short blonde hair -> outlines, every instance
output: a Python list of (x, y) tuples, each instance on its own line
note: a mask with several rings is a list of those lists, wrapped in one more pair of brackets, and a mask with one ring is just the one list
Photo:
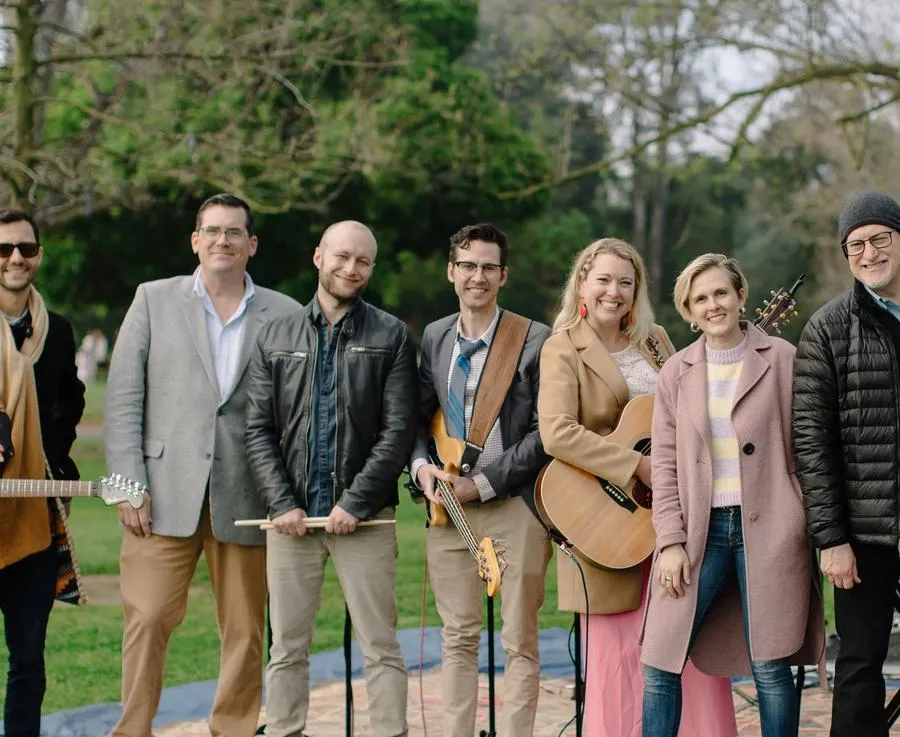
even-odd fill
[(747, 280), (740, 266), (736, 260), (723, 254), (709, 253), (698, 256), (692, 260), (682, 271), (676, 279), (673, 292), (674, 306), (685, 321), (689, 323), (692, 321), (688, 307), (691, 286), (696, 277), (712, 268), (721, 268), (726, 271), (736, 293), (743, 291), (744, 299), (748, 294), (749, 288)]
[(623, 320), (621, 330), (632, 345), (641, 346), (647, 342), (654, 317), (648, 293), (646, 269), (640, 255), (633, 246), (622, 240), (614, 238), (603, 238), (590, 244), (576, 255), (560, 300), (560, 308), (553, 322), (553, 333), (569, 329), (578, 323), (579, 292), (597, 257), (602, 254), (610, 254), (629, 262), (633, 266), (635, 273), (635, 288), (634, 299), (631, 311)]

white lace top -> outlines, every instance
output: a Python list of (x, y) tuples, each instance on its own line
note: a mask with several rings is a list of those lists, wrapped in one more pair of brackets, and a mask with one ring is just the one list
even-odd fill
[(658, 373), (636, 347), (630, 346), (622, 350), (610, 354), (623, 375), (629, 390), (629, 400), (640, 394), (649, 394), (654, 395)]

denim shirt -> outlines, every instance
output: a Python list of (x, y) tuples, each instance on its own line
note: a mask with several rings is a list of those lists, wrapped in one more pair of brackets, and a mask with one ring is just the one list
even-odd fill
[(307, 515), (311, 517), (323, 517), (329, 515), (336, 502), (336, 480), (334, 476), (335, 464), (337, 419), (335, 369), (335, 356), (338, 340), (345, 321), (352, 316), (358, 302), (353, 305), (333, 327), (329, 327), (321, 311), (318, 300), (314, 298), (312, 308), (312, 317), (318, 332), (318, 346), (316, 363), (315, 382), (312, 393), (311, 419), (308, 443), (309, 473), (307, 483)]

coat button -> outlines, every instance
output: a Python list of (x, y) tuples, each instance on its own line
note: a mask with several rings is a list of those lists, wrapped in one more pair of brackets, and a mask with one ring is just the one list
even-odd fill
[(748, 516), (749, 516), (750, 521), (757, 521), (758, 519), (758, 514), (755, 512), (750, 512)]
[(751, 443), (746, 443), (743, 447), (743, 452), (748, 455), (752, 455), (755, 450), (755, 446)]

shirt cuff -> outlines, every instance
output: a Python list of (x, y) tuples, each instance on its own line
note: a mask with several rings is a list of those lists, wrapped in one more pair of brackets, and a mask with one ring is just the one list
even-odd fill
[(410, 478), (412, 482), (418, 489), (422, 488), (418, 482), (417, 477), (418, 470), (425, 465), (428, 465), (428, 461), (423, 458), (415, 458), (410, 465)]
[(486, 502), (496, 497), (496, 493), (486, 476), (482, 473), (478, 472), (470, 478), (476, 485), (481, 501)]

